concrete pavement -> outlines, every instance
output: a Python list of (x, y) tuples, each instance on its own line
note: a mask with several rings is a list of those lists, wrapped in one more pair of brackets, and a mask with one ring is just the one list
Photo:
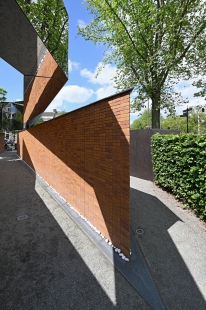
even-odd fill
[[(55, 309), (61, 310), (73, 309), (141, 309), (146, 310), (153, 309), (149, 305), (96, 246), (58, 204), (23, 165), (14, 152), (6, 152), (0, 155), (0, 237), (1, 241), (0, 262), (0, 310)], [(24, 215), (29, 216), (24, 219), (18, 217)]]
[[(131, 225), (138, 243), (142, 251), (156, 286), (166, 309), (171, 310), (206, 310), (206, 224), (199, 220), (192, 212), (188, 210), (170, 194), (157, 187), (154, 183), (131, 177)], [(136, 232), (137, 228), (142, 229), (143, 235)]]
[(69, 217), (65, 203), (55, 201), (52, 191), (40, 179), (36, 179), (17, 157), (15, 152), (6, 152), (0, 155), (0, 238), (1, 242), (0, 263), (0, 291), (1, 309), (47, 309), (145, 309), (206, 310), (206, 226), (171, 196), (157, 187), (153, 183), (135, 178), (131, 178), (131, 236), (132, 256), (129, 264), (123, 266), (120, 260), (93, 235), (87, 227), (83, 227), (80, 219), (71, 213)]

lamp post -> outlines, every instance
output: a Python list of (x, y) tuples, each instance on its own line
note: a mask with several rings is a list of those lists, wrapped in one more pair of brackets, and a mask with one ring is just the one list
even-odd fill
[(188, 112), (192, 110), (192, 108), (188, 108), (188, 107), (187, 105), (187, 109), (183, 110), (183, 115), (180, 115), (180, 117), (186, 117), (187, 119), (187, 134), (188, 132)]

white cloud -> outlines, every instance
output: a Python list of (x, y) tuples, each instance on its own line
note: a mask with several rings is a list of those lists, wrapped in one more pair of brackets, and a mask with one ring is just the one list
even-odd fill
[(83, 20), (78, 20), (77, 25), (81, 28), (85, 28), (86, 26), (86, 22)]
[(188, 107), (193, 106), (202, 105), (200, 106), (205, 106), (206, 102), (203, 97), (194, 97), (194, 93), (198, 91), (198, 89), (194, 86), (191, 85), (193, 81), (194, 80), (191, 80), (186, 83), (182, 82), (181, 84), (181, 88), (178, 88), (178, 84), (177, 87), (177, 92), (181, 92), (181, 94), (183, 98), (184, 99), (188, 98), (189, 103), (178, 107), (176, 107), (176, 110), (177, 114), (182, 114), (182, 110), (186, 109), (188, 104), (188, 106)]
[(91, 89), (85, 88), (86, 87), (81, 87), (77, 85), (67, 85), (69, 86), (64, 86), (54, 99), (49, 106), (46, 111), (51, 111), (51, 110), (56, 108), (62, 106), (64, 100), (70, 103), (82, 103), (87, 101), (94, 93), (95, 92)]
[(97, 95), (97, 100), (107, 97), (116, 93), (115, 84), (113, 80), (112, 80), (116, 74), (117, 70), (116, 66), (113, 66), (109, 64), (106, 64), (96, 78), (98, 71), (102, 65), (102, 62), (99, 62), (93, 72), (85, 68), (84, 69), (80, 71), (81, 76), (87, 79), (88, 79), (89, 82), (93, 84), (97, 84), (101, 85), (101, 87), (95, 91), (96, 97)]
[(102, 98), (109, 97), (111, 95), (115, 94), (116, 92), (115, 88), (111, 85), (107, 86), (104, 86), (100, 88), (95, 92), (97, 96), (97, 100), (104, 99)]
[(69, 72), (71, 72), (75, 69), (78, 70), (80, 65), (80, 63), (74, 61), (73, 63), (70, 59), (68, 62)]
[(116, 67), (109, 64), (106, 64), (97, 77), (96, 76), (100, 67), (102, 66), (102, 63), (100, 61), (97, 66), (93, 72), (88, 70), (89, 69), (84, 69), (80, 71), (81, 76), (87, 78), (92, 84), (109, 85), (114, 85), (114, 83), (112, 80), (115, 75), (117, 71), (117, 69)]

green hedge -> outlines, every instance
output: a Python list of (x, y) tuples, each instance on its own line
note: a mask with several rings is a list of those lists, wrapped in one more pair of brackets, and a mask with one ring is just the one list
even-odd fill
[(156, 134), (152, 136), (152, 153), (153, 169), (155, 176), (155, 182), (162, 187), (173, 193), (178, 199), (182, 200), (185, 205), (194, 209), (194, 210), (201, 219), (206, 219), (206, 134), (202, 135), (187, 134), (177, 135), (166, 135)]

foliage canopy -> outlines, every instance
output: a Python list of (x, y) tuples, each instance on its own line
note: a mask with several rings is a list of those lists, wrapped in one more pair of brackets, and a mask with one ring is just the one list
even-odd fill
[(116, 63), (118, 69), (117, 74), (115, 79), (118, 89), (124, 89), (135, 85), (136, 93), (136, 98), (133, 103), (132, 108), (138, 110), (145, 105), (147, 98), (151, 98), (152, 102), (152, 128), (160, 128), (160, 108), (166, 107), (173, 111), (174, 105), (182, 102), (181, 94), (176, 93), (174, 86), (181, 79), (189, 79), (205, 72), (205, 61), (206, 39), (205, 31), (206, 23), (206, 1), (197, 0), (104, 0), (85, 0), (84, 4), (94, 18), (84, 27), (79, 27), (77, 32), (87, 40), (91, 40), (96, 44), (103, 44), (107, 47), (104, 56), (104, 63)]
[(67, 113), (65, 110), (61, 110), (63, 111), (58, 111), (57, 115), (55, 116), (58, 117)]
[(64, 5), (63, 0), (38, 0), (37, 3), (30, 0), (17, 0), (22, 9), (25, 13), (37, 32), (43, 42), (57, 62), (62, 69), (67, 75), (68, 72), (68, 15)]
[(0, 89), (0, 130), (2, 127), (2, 110), (3, 106), (2, 102), (6, 101), (7, 97), (6, 99), (7, 91), (5, 89), (1, 88)]
[(1, 88), (0, 89), (0, 102), (6, 101), (6, 99), (7, 91), (5, 89)]
[[(189, 132), (192, 133), (197, 134), (198, 132), (198, 117), (199, 119), (199, 127), (200, 133), (205, 134), (206, 134), (206, 113), (203, 113), (195, 107), (193, 107), (193, 110), (189, 113), (188, 126)], [(169, 116), (165, 119), (161, 114), (160, 118), (161, 120), (160, 124), (160, 128), (163, 129), (180, 130), (180, 132), (185, 133), (186, 133), (187, 129), (186, 122), (186, 117), (181, 117), (178, 115)], [(148, 124), (148, 112), (149, 111), (145, 110), (140, 117), (133, 122), (130, 127), (132, 129), (130, 130), (145, 129)], [(151, 124), (151, 110), (149, 113), (149, 124)]]

